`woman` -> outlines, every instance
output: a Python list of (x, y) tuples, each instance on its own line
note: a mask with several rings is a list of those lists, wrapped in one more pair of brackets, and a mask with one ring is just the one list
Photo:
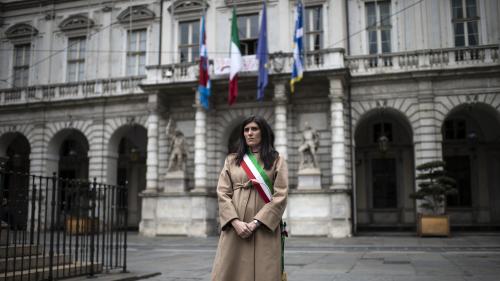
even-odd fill
[(226, 159), (219, 178), (217, 189), (220, 221), (222, 230), (213, 267), (212, 276), (212, 281), (281, 281), (281, 240), (280, 221), (286, 206), (288, 190), (288, 177), (287, 164), (274, 148), (274, 133), (266, 121), (262, 117), (252, 116), (243, 121), (240, 132), (237, 152), (229, 155)]

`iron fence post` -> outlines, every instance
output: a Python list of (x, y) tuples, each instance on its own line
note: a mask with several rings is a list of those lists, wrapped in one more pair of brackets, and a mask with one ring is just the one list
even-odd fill
[(91, 194), (91, 228), (90, 255), (90, 267), (91, 265), (90, 272), (87, 278), (95, 278), (94, 264), (95, 244), (95, 239), (96, 231), (95, 227), (96, 215), (95, 211), (96, 207), (96, 193), (97, 179), (94, 177), (92, 185)]
[(127, 232), (128, 220), (128, 181), (125, 181), (125, 185), (123, 187), (123, 202), (124, 222), (124, 228), (123, 226), (124, 232), (124, 240), (123, 249), (124, 253), (123, 260), (123, 268), (122, 272), (127, 274), (127, 236), (128, 230)]
[(53, 275), (54, 243), (54, 234), (55, 222), (56, 200), (56, 183), (57, 179), (56, 174), (54, 171), (52, 178), (52, 196), (51, 201), (52, 199), (51, 206), (51, 224), (50, 234), (49, 265), (49, 273), (48, 280), (51, 281), (53, 280)]

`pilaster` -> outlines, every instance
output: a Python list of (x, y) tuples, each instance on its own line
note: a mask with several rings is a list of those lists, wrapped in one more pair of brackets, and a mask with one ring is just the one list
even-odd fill
[(196, 91), (194, 108), (196, 109), (195, 118), (195, 123), (194, 156), (194, 163), (195, 167), (194, 174), (194, 190), (191, 192), (202, 192), (206, 191), (207, 187), (207, 169), (206, 165), (207, 161), (206, 146), (206, 128), (207, 124), (206, 117), (207, 119), (205, 108), (200, 104), (199, 97), (200, 92)]
[(287, 159), (288, 158), (287, 149), (287, 104), (288, 100), (286, 95), (285, 80), (279, 80), (274, 82), (274, 96), (273, 100), (275, 105), (275, 122), (274, 126), (275, 140), (275, 147), (279, 154)]
[(330, 106), (331, 124), (331, 132), (332, 138), (331, 142), (332, 148), (331, 146), (332, 155), (331, 153), (332, 184), (330, 188), (335, 190), (348, 188), (347, 184), (348, 180), (346, 161), (347, 154), (346, 151), (345, 124), (346, 124), (344, 116), (344, 103), (345, 91), (342, 80), (340, 78), (332, 77), (329, 81), (329, 97), (331, 102)]
[(149, 95), (148, 100), (148, 108), (149, 114), (147, 122), (147, 130), (148, 134), (147, 138), (147, 142), (146, 179), (146, 188), (145, 192), (157, 192), (158, 188), (158, 124), (159, 120), (158, 105), (158, 93), (154, 93)]

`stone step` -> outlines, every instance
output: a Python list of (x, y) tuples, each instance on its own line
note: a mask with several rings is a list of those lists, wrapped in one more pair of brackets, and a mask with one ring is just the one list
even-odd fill
[[(44, 267), (48, 266), (50, 263), (50, 256), (46, 255), (47, 256), (39, 255), (34, 255), (30, 256), (19, 257), (6, 259), (0, 259), (0, 273), (15, 271), (23, 270), (31, 268)], [(60, 254), (58, 255), (54, 255), (53, 266), (69, 264), (73, 261), (69, 255), (64, 255)]]
[(17, 257), (33, 255), (38, 255), (42, 254), (42, 247), (38, 247), (35, 245), (10, 245), (6, 246), (0, 246), (0, 259), (4, 259), (7, 257), (12, 258), (15, 256)]
[[(44, 268), (37, 268), (29, 270), (10, 272), (0, 274), (0, 281), (11, 281), (34, 280), (45, 280), (49, 277), (50, 273), (49, 266)], [(87, 275), (90, 271), (92, 265), (88, 262), (77, 262), (73, 263), (56, 267), (53, 267), (52, 276), (55, 279), (61, 279), (66, 278)], [(102, 264), (94, 264), (94, 272), (98, 273), (102, 272)]]

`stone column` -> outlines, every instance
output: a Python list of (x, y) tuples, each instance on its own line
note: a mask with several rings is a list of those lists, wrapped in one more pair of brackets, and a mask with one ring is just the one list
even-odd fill
[[(442, 160), (442, 137), (440, 125), (437, 121), (435, 114), (437, 105), (434, 102), (434, 96), (432, 90), (432, 81), (418, 81), (418, 116), (417, 120), (418, 124), (415, 128), (414, 142), (415, 160), (415, 167), (414, 171), (415, 175), (415, 188), (418, 189), (419, 180), (416, 180), (416, 167), (421, 164), (431, 161)], [(420, 213), (424, 211), (419, 206), (421, 202), (417, 200), (417, 213)]]
[(347, 168), (349, 154), (347, 152), (348, 143), (350, 138), (346, 138), (346, 122), (344, 115), (345, 109), (344, 104), (345, 96), (345, 91), (342, 79), (338, 77), (331, 77), (329, 80), (329, 96), (331, 103), (330, 107), (331, 121), (331, 137), (332, 141), (331, 152), (331, 163), (332, 183), (329, 189), (333, 192), (330, 194), (331, 214), (331, 221), (329, 227), (329, 232), (328, 236), (333, 237), (347, 237), (352, 235), (351, 212), (351, 200), (349, 192), (351, 188), (349, 185), (350, 181), (348, 167)]
[(331, 103), (330, 107), (331, 121), (331, 135), (332, 140), (331, 151), (331, 161), (332, 184), (330, 189), (347, 189), (347, 183), (348, 179), (346, 163), (346, 157), (349, 157), (346, 153), (346, 140), (345, 135), (344, 102), (344, 91), (343, 82), (338, 78), (330, 78), (329, 84), (329, 96)]
[(287, 159), (287, 110), (287, 98), (285, 88), (286, 80), (279, 80), (274, 83), (274, 92), (275, 114), (275, 122), (274, 126), (275, 140), (275, 147), (279, 154)]
[(442, 140), (441, 130), (439, 125), (436, 121), (434, 97), (432, 91), (432, 82), (428, 81), (419, 81), (418, 85), (419, 89), (418, 98), (418, 125), (415, 129), (414, 144), (415, 142), (415, 162), (416, 166), (429, 161), (442, 160), (442, 148), (441, 144)]
[(146, 193), (157, 192), (158, 188), (158, 124), (159, 120), (158, 107), (158, 97), (156, 93), (149, 95), (148, 101), (149, 105), (148, 106), (149, 114), (147, 122), (147, 131), (148, 135), (147, 146), (147, 157), (146, 164), (147, 168), (146, 177)]
[(195, 170), (194, 171), (194, 188), (191, 192), (205, 192), (207, 187), (207, 176), (206, 165), (207, 161), (206, 148), (206, 128), (207, 124), (206, 119), (206, 113), (204, 107), (200, 104), (199, 97), (199, 93), (200, 92), (196, 91), (195, 100), (196, 98), (194, 107), (196, 108), (195, 119), (194, 159)]

